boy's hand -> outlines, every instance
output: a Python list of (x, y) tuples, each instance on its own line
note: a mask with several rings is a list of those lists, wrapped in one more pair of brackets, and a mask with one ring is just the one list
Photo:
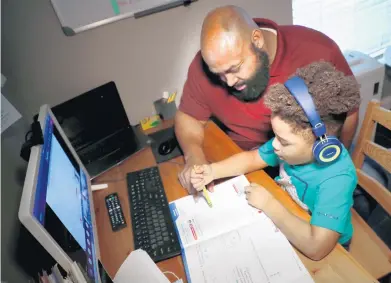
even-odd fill
[[(207, 185), (213, 181), (214, 179), (212, 169), (213, 168), (209, 165), (205, 164), (203, 165), (195, 165), (191, 171), (190, 179), (191, 183), (196, 190), (198, 191), (202, 191), (203, 187)], [(210, 190), (212, 191), (213, 190), (209, 189)]]
[(245, 187), (246, 198), (249, 204), (254, 207), (260, 210), (264, 210), (267, 205), (270, 201), (274, 199), (273, 195), (272, 195), (263, 187), (255, 183), (251, 183), (249, 186)]

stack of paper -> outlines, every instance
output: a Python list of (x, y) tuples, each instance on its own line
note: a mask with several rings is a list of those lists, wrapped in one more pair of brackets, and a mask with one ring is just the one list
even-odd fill
[(47, 272), (43, 270), (42, 273), (42, 275), (39, 274), (38, 276), (40, 283), (72, 283), (74, 282), (67, 278), (63, 278), (58, 268), (57, 264), (52, 268), (51, 272), (53, 273), (49, 274)]
[(286, 238), (276, 227), (272, 221), (263, 213), (248, 205), (244, 193), (244, 189), (249, 183), (245, 176), (239, 176), (216, 186), (213, 193), (209, 194), (214, 208), (210, 208), (202, 197), (197, 203), (191, 195), (170, 203), (170, 208), (180, 240), (182, 249), (182, 255), (188, 282), (220, 283), (255, 283), (259, 282), (278, 283), (308, 283), (313, 281), (310, 275)]

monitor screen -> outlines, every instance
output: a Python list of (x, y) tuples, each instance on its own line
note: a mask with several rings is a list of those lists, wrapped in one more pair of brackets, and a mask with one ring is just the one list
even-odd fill
[(91, 215), (91, 208), (88, 193), (88, 184), (86, 175), (80, 167), (56, 128), (50, 115), (48, 114), (45, 119), (45, 129), (43, 129), (44, 141), (42, 148), (38, 174), (33, 212), (34, 217), (40, 222), (54, 239), (73, 261), (78, 261), (84, 268), (91, 282), (98, 282), (99, 273), (95, 251), (93, 230)]

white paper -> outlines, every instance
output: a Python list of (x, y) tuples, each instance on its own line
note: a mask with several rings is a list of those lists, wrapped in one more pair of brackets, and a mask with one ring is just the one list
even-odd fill
[(201, 198), (197, 203), (192, 197), (186, 197), (170, 203), (170, 208), (174, 217), (177, 230), (179, 234), (184, 255), (184, 263), (187, 269), (187, 274), (192, 282), (215, 283), (261, 283), (265, 282), (272, 283), (308, 283), (313, 281), (310, 275), (285, 236), (279, 231), (271, 220), (263, 213), (248, 205), (244, 193), (244, 187), (249, 184), (248, 180), (242, 175), (215, 186), (214, 193), (209, 193), (214, 207), (210, 208)]
[[(196, 203), (193, 196), (188, 196), (175, 201), (175, 213), (178, 217), (176, 220), (177, 229), (181, 239), (183, 247), (186, 247), (200, 241), (206, 240), (242, 226), (249, 225), (260, 212), (247, 204), (244, 193), (244, 187), (249, 185), (247, 178), (242, 175), (215, 186), (213, 194), (211, 191), (209, 194), (213, 207), (209, 207), (205, 199), (201, 196)], [(229, 221), (222, 221), (222, 219), (229, 219)], [(171, 209), (174, 207), (171, 205)]]
[(285, 237), (263, 213), (260, 218), (250, 225), (223, 234), (219, 236), (188, 247), (185, 251), (185, 256), (187, 260), (188, 269), (192, 282), (219, 283), (234, 283), (238, 282), (245, 283), (259, 283), (263, 282), (274, 283), (305, 283), (313, 281), (305, 267)]
[(9, 127), (14, 123), (21, 118), (21, 115), (9, 101), (1, 94), (1, 133)]
[(161, 271), (146, 252), (142, 250), (135, 250), (128, 256), (121, 266), (114, 278), (114, 283), (122, 283), (137, 282), (148, 283), (171, 283), (167, 278)]

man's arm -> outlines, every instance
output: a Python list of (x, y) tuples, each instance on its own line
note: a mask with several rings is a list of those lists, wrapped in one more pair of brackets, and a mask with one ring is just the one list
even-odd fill
[(196, 119), (185, 113), (178, 110), (175, 117), (175, 134), (183, 152), (186, 163), (201, 164), (206, 163), (206, 159), (202, 148), (204, 139), (204, 128), (207, 121), (200, 121)]
[(348, 151), (350, 147), (357, 129), (359, 118), (359, 113), (358, 109), (353, 112), (348, 114), (344, 123), (342, 127), (340, 138), (340, 140)]
[(178, 177), (182, 186), (187, 189), (189, 193), (196, 193), (190, 181), (190, 176), (191, 170), (194, 165), (201, 165), (207, 162), (202, 148), (204, 139), (204, 129), (206, 122), (212, 114), (208, 100), (208, 78), (203, 70), (201, 53), (198, 52), (189, 67), (187, 79), (185, 83), (181, 100), (175, 119), (175, 132), (178, 141), (184, 154), (186, 165)]
[(207, 121), (200, 121), (183, 112), (178, 110), (175, 117), (175, 131), (176, 137), (179, 143), (184, 154), (185, 162), (186, 163), (184, 169), (179, 173), (178, 177), (181, 184), (190, 193), (195, 193), (196, 191), (192, 185), (190, 179), (191, 171), (194, 165), (200, 165), (208, 163), (204, 154), (203, 150), (204, 132), (204, 128)]
[[(357, 129), (359, 118), (359, 107), (355, 108), (351, 112), (347, 113), (347, 117), (343, 125), (339, 139), (344, 144), (345, 148), (349, 150), (350, 147)], [(354, 76), (354, 75), (349, 65), (340, 49), (337, 44), (333, 41), (332, 50), (332, 59), (331, 59), (336, 68), (341, 71), (347, 76)]]

